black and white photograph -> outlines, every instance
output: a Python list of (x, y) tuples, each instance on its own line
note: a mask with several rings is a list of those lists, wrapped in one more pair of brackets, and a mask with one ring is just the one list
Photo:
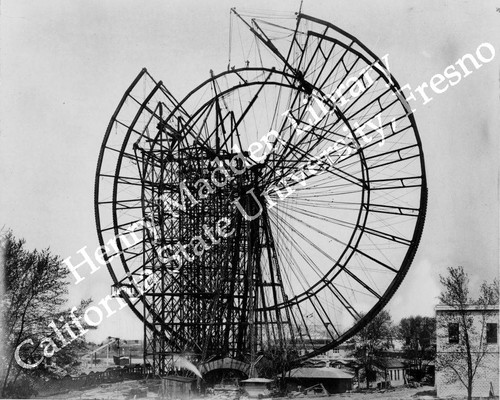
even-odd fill
[(78, 399), (239, 400), (268, 399), (499, 399), (500, 149), (500, 1), (444, 0), (254, 0), (173, 1), (105, 0), (1, 0), (0, 15), (0, 398)]

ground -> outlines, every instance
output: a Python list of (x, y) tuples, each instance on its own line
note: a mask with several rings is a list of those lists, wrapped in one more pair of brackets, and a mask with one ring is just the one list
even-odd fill
[(383, 391), (384, 390), (365, 393), (346, 393), (329, 396), (329, 399), (339, 399), (360, 400), (383, 399), (412, 399), (416, 400), (425, 399), (437, 399), (434, 387), (428, 386), (424, 386), (419, 388), (410, 388), (400, 387)]
[[(130, 380), (111, 384), (104, 384), (92, 389), (81, 391), (72, 391), (60, 394), (61, 395), (46, 397), (49, 399), (61, 399), (76, 400), (85, 399), (122, 400), (146, 398), (151, 399), (159, 399), (157, 392), (158, 383), (150, 382), (145, 385), (144, 381)], [(429, 386), (425, 386), (420, 388), (398, 388), (385, 391), (379, 391), (367, 393), (348, 393), (329, 396), (328, 399), (370, 400), (375, 399), (411, 399), (415, 400), (420, 399), (437, 399), (431, 393), (435, 393), (434, 388)], [(325, 400), (325, 397), (302, 396), (296, 399), (313, 400)], [(214, 397), (213, 400), (231, 400), (220, 397)], [(212, 399), (209, 397), (205, 397), (205, 400)]]

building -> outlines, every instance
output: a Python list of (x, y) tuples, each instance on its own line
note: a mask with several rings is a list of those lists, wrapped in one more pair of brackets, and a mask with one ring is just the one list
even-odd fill
[[(341, 359), (350, 357), (355, 347), (354, 341), (352, 339), (343, 343), (332, 349), (326, 351), (318, 356), (314, 357), (314, 359), (319, 360), (330, 360)], [(299, 354), (302, 356), (328, 343), (332, 339), (325, 336), (324, 338), (316, 339), (312, 339), (310, 343), (308, 343), (306, 347), (299, 349)]]
[(379, 367), (381, 371), (380, 375), (377, 374), (377, 382), (388, 382), (391, 387), (401, 386), (407, 383), (406, 374), (406, 367), (402, 360), (398, 359), (392, 359), (390, 358), (385, 360), (384, 365), (380, 365)]
[[(471, 321), (471, 327), (469, 331), (473, 360), (482, 357), (473, 382), (473, 397), (487, 397), (491, 395), (499, 396), (499, 360), (498, 329), (499, 305), (487, 306), (471, 305), (466, 307), (467, 316)], [(466, 357), (464, 353), (464, 329), (459, 317), (460, 313), (453, 307), (438, 304), (436, 308), (436, 333), (437, 341), (436, 364), (436, 385), (438, 398), (454, 396), (459, 397), (467, 396), (467, 389), (456, 376), (452, 369), (466, 368)]]
[(301, 390), (315, 386), (320, 385), (330, 393), (343, 393), (352, 389), (353, 374), (336, 368), (328, 367), (313, 368), (301, 367), (302, 368), (297, 368), (285, 373), (284, 378), (287, 384), (287, 390)]
[(191, 377), (177, 376), (162, 377), (162, 383), (160, 387), (160, 398), (168, 400), (181, 399), (190, 399), (194, 390), (195, 390), (196, 379)]
[[(372, 370), (369, 372), (370, 376), (370, 387), (379, 388), (394, 387), (401, 386), (407, 383), (406, 366), (401, 359), (391, 358), (386, 358), (377, 363), (372, 366)], [(358, 383), (360, 387), (366, 388), (366, 369), (359, 365), (356, 373), (358, 377), (361, 377), (361, 381)]]

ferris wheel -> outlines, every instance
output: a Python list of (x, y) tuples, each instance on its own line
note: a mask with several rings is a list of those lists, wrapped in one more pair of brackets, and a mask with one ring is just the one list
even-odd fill
[(214, 74), (179, 101), (144, 68), (126, 91), (109, 123), (99, 156), (95, 185), (95, 208), (98, 236), (115, 287), (145, 325), (146, 352), (158, 374), (167, 370), (172, 354), (190, 354), (199, 365), (219, 358), (250, 362), (268, 347), (294, 346), (297, 361), (323, 353), (353, 336), (383, 308), (399, 286), (413, 261), (423, 229), (427, 200), (427, 187), (422, 147), (415, 121), (401, 88), (384, 63), (356, 38), (327, 22), (300, 13), (291, 18), (248, 15), (232, 10), (231, 29), (238, 25), (239, 38), (231, 40), (228, 70)]

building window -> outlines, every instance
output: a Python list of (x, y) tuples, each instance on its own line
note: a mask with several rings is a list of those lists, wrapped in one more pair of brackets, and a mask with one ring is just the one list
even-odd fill
[(497, 343), (497, 324), (495, 323), (487, 323), (486, 329), (487, 343)]
[(459, 324), (457, 323), (449, 323), (448, 326), (448, 331), (449, 343), (451, 344), (455, 343), (459, 343)]

